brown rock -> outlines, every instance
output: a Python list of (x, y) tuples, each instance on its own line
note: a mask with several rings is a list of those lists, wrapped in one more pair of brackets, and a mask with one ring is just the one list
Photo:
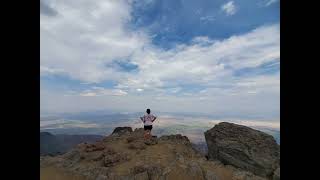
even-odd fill
[(280, 168), (277, 168), (274, 173), (273, 178), (273, 180), (280, 180)]
[(126, 139), (128, 143), (130, 143), (136, 140), (136, 138), (132, 136), (131, 136)]
[(116, 127), (112, 133), (112, 135), (120, 135), (127, 134), (132, 132), (132, 128), (130, 127)]
[(134, 177), (134, 180), (149, 180), (148, 173), (147, 172), (143, 172), (138, 174), (137, 173)]
[(86, 152), (101, 151), (105, 149), (105, 148), (102, 143), (97, 143), (95, 144), (90, 144), (86, 145), (85, 150)]
[(219, 160), (225, 164), (229, 164), (242, 169), (250, 171), (257, 175), (265, 177), (270, 177), (273, 173), (276, 168), (279, 167), (280, 159), (280, 147), (272, 136), (262, 132), (253, 129), (248, 127), (226, 122), (223, 122), (218, 124), (211, 129), (205, 132), (205, 137), (208, 147), (208, 153), (209, 159), (215, 159)]
[(135, 149), (142, 150), (146, 148), (146, 145), (142, 142), (133, 142), (135, 143), (130, 143), (128, 146), (129, 149)]
[(143, 142), (147, 145), (154, 145), (158, 143), (158, 142), (157, 138), (152, 138), (154, 137), (147, 139)]
[(117, 163), (122, 162), (128, 160), (128, 156), (127, 158), (126, 154), (115, 153), (117, 154), (113, 154), (111, 155), (109, 154), (104, 157), (104, 166), (108, 167), (113, 166)]

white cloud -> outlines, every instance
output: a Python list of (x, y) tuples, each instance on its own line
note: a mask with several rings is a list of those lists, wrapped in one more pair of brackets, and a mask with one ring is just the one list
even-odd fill
[(85, 93), (81, 93), (80, 96), (90, 96), (88, 97), (93, 96), (97, 96), (97, 94), (92, 92), (83, 92)]
[(138, 92), (141, 92), (145, 90), (143, 89), (140, 88), (136, 89)]
[(279, 1), (277, 0), (268, 0), (265, 5), (266, 6), (270, 6), (270, 5), (275, 3)]
[[(88, 97), (93, 96), (124, 96), (128, 94), (126, 91), (119, 89), (108, 89), (101, 87), (95, 87), (96, 86), (92, 87), (92, 88), (79, 93), (78, 95), (83, 96), (90, 96)], [(78, 96), (76, 95), (78, 94), (72, 93), (73, 95)]]
[(107, 79), (114, 79), (121, 78), (121, 74), (113, 69), (106, 66), (109, 63), (116, 59), (121, 59), (129, 57), (133, 52), (142, 47), (146, 43), (147, 39), (146, 35), (137, 31), (129, 31), (125, 25), (130, 19), (131, 6), (124, 0), (108, 0), (110, 1), (98, 0), (93, 3), (89, 1), (80, 0), (71, 0), (69, 1), (55, 1), (50, 4), (58, 14), (54, 17), (48, 17), (45, 15), (40, 15), (40, 61), (42, 69), (58, 69), (66, 75), (73, 79), (78, 79), (87, 82), (100, 82)]
[[(164, 50), (155, 46), (151, 42), (151, 38), (144, 30), (132, 30), (126, 26), (131, 17), (131, 8), (130, 1), (120, 0), (99, 0), (94, 2), (83, 0), (72, 0), (68, 1), (53, 1), (50, 5), (57, 13), (53, 18), (41, 14), (40, 23), (41, 47), (40, 51), (41, 63), (40, 69), (43, 76), (49, 76), (53, 74), (57, 74), (78, 80), (87, 85), (100, 83), (106, 80), (113, 80), (118, 84), (112, 89), (94, 86), (86, 90), (69, 92), (49, 90), (45, 87), (41, 87), (41, 107), (57, 111), (86, 111), (100, 108), (136, 110), (143, 109), (147, 106), (165, 111), (193, 111), (217, 113), (233, 111), (247, 113), (266, 113), (278, 112), (280, 107), (278, 103), (280, 82), (279, 75), (264, 75), (253, 77), (234, 77), (233, 72), (245, 68), (257, 68), (263, 64), (280, 60), (280, 41), (279, 24), (259, 27), (244, 34), (240, 34), (221, 40), (215, 40), (205, 36), (195, 37), (190, 44), (180, 44), (169, 50)], [(137, 71), (131, 72), (122, 71), (108, 66), (118, 59), (124, 59), (138, 67)], [(232, 0), (224, 5), (222, 9), (229, 15), (236, 13), (237, 9)], [(184, 92), (184, 86), (201, 87), (205, 88), (194, 92)]]
[[(125, 25), (130, 18), (130, 4), (124, 3), (127, 1), (97, 1), (97, 4), (87, 2), (86, 6), (80, 6), (79, 8), (73, 0), (67, 3), (56, 3), (54, 6), (60, 15), (52, 19), (48, 20), (46, 16), (41, 16), (41, 71), (43, 75), (50, 73), (58, 73), (69, 76), (70, 78), (80, 80), (86, 83), (97, 83), (109, 79), (119, 81), (118, 88), (145, 89), (152, 89), (162, 87), (168, 85), (172, 85), (172, 81), (178, 78), (189, 83), (206, 83), (229, 73), (224, 66), (230, 66), (234, 68), (254, 67), (279, 57), (280, 52), (279, 47), (279, 29), (278, 25), (262, 27), (246, 34), (231, 37), (221, 41), (216, 41), (212, 40), (207, 37), (196, 37), (191, 45), (180, 44), (175, 48), (169, 51), (165, 51), (153, 46), (145, 33), (134, 31), (130, 31)], [(129, 62), (138, 66), (138, 73), (121, 72), (107, 65), (120, 58), (129, 58)], [(233, 0), (226, 4), (233, 4)]]
[(131, 74), (129, 78), (120, 80), (117, 88), (132, 89), (140, 88), (153, 90), (170, 86), (176, 86), (180, 84), (193, 84), (206, 86), (211, 83), (225, 83), (228, 79), (232, 79), (232, 74), (234, 70), (245, 68), (254, 68), (266, 63), (275, 61), (280, 59), (280, 45), (279, 24), (261, 27), (246, 34), (235, 36), (219, 41), (214, 41), (204, 37), (196, 37), (193, 45), (180, 45), (173, 49), (166, 51), (153, 48), (146, 49), (142, 51), (138, 51), (132, 55), (132, 62), (139, 65), (139, 73)]
[(234, 15), (237, 11), (238, 8), (235, 6), (234, 1), (230, 1), (226, 3), (221, 6), (221, 10), (225, 12), (228, 16)]

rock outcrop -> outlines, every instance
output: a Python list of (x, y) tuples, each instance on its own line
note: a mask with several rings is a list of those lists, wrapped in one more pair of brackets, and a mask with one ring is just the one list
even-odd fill
[(214, 160), (218, 160), (227, 165), (231, 165), (251, 172), (257, 175), (270, 178), (274, 175), (275, 179), (277, 179), (277, 174), (280, 176), (280, 171), (279, 173), (274, 173), (277, 168), (280, 167), (280, 147), (272, 136), (262, 132), (252, 129), (248, 127), (231, 123), (223, 122), (216, 125), (211, 129), (204, 133), (208, 148), (208, 155), (209, 159)]
[(130, 127), (116, 127), (112, 133), (112, 135), (122, 135), (123, 134), (132, 132), (132, 128)]
[(131, 128), (116, 128), (112, 134), (104, 138), (100, 141), (91, 144), (85, 143), (80, 144), (70, 151), (65, 154), (53, 157), (40, 157), (40, 166), (41, 172), (48, 172), (48, 169), (59, 169), (54, 172), (67, 172), (76, 176), (80, 176), (89, 180), (182, 180), (266, 180), (266, 178), (257, 176), (250, 172), (229, 165), (225, 165), (219, 161), (215, 160), (208, 160), (200, 153), (194, 149), (188, 138), (179, 134), (158, 137), (154, 136), (149, 140), (144, 140), (143, 135), (144, 131), (143, 128), (135, 129), (133, 132)]

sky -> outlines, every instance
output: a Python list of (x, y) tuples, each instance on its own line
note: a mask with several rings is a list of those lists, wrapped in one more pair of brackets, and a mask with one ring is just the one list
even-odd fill
[(179, 112), (215, 114), (220, 116), (272, 118), (279, 119), (280, 105), (280, 0), (201, 0), (197, 1), (185, 0), (89, 0), (40, 0), (40, 105), (41, 113), (82, 112), (102, 110), (118, 112), (143, 112), (147, 107), (156, 112)]

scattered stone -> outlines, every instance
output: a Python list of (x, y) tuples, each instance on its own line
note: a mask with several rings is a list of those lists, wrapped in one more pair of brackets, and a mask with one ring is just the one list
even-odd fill
[(106, 147), (103, 152), (104, 157), (105, 156), (108, 155), (112, 155), (117, 153), (116, 152), (113, 148), (107, 147)]
[(134, 174), (138, 174), (146, 171), (147, 170), (146, 166), (140, 165), (136, 165), (138, 166), (133, 167), (133, 169), (131, 170), (133, 173)]
[(134, 176), (134, 180), (148, 180), (149, 179), (148, 174), (147, 172), (144, 172), (137, 174)]
[(151, 139), (147, 139), (143, 142), (147, 145), (154, 145), (158, 143), (158, 140), (155, 138), (149, 138)]
[(146, 148), (146, 145), (142, 142), (136, 142), (134, 143), (130, 143), (128, 146), (129, 149), (137, 149), (142, 150)]
[(97, 180), (108, 180), (108, 177), (103, 175), (99, 175), (96, 179)]
[(128, 143), (130, 143), (136, 140), (136, 138), (132, 136), (131, 136), (126, 139)]
[(101, 151), (105, 149), (105, 147), (101, 144), (103, 143), (99, 143), (95, 144), (89, 144), (85, 146), (85, 151), (88, 152)]
[(194, 178), (195, 179), (204, 179), (203, 176), (204, 176), (201, 168), (197, 162), (192, 161), (192, 163), (191, 161), (188, 165), (187, 172), (189, 175), (190, 176)]
[(214, 172), (210, 171), (205, 171), (205, 179), (208, 180), (220, 180)]
[(113, 166), (117, 163), (122, 162), (128, 160), (128, 157), (124, 154), (117, 153), (112, 155), (109, 154), (104, 157), (104, 166), (108, 167)]

